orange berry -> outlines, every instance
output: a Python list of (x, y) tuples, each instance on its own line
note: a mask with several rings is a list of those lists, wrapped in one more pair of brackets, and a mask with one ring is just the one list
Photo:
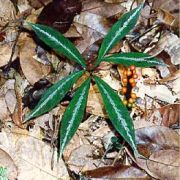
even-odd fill
[(134, 78), (130, 78), (129, 81), (130, 84), (134, 84), (135, 83), (135, 79)]
[(135, 70), (137, 68), (133, 65), (131, 65), (130, 68), (131, 71)]
[(134, 99), (130, 98), (129, 98), (128, 102), (132, 104), (134, 101)]
[(127, 72), (127, 76), (131, 76), (132, 74), (132, 72), (128, 70)]
[(137, 74), (133, 74), (133, 78), (136, 79), (138, 78), (138, 75)]
[(128, 103), (126, 99), (124, 99), (123, 102), (124, 105), (126, 106)]
[(127, 76), (127, 70), (124, 70), (123, 73), (124, 76)]
[(132, 99), (136, 99), (137, 97), (135, 93), (131, 93), (131, 97)]
[(127, 78), (124, 78), (123, 77), (122, 82), (126, 84), (128, 82)]
[(123, 94), (125, 94), (127, 91), (127, 87), (122, 87), (121, 92)]
[(136, 83), (132, 83), (131, 86), (134, 87), (136, 86)]
[(133, 104), (129, 103), (126, 105), (130, 108), (133, 106), (131, 105)]

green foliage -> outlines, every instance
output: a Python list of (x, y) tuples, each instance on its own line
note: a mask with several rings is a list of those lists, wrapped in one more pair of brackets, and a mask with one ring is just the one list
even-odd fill
[[(143, 6), (143, 4), (135, 9), (123, 15), (121, 19), (115, 23), (106, 36), (103, 41), (99, 51), (98, 58), (96, 62), (95, 67), (102, 61), (106, 61), (111, 62), (118, 64), (122, 64), (128, 66), (133, 65), (141, 67), (147, 67), (157, 65), (162, 65), (164, 64), (155, 58), (143, 53), (124, 53), (116, 54), (109, 56), (105, 56), (113, 47), (119, 41), (134, 27), (138, 19), (141, 10)], [(133, 153), (138, 153), (136, 146), (134, 128), (132, 120), (127, 109), (126, 109), (117, 93), (107, 84), (102, 80), (99, 77), (91, 75), (94, 79), (102, 96), (105, 108), (114, 127), (129, 144), (135, 152)], [(77, 90), (72, 100), (66, 110), (61, 121), (60, 130), (60, 149), (59, 147), (60, 156), (62, 156), (64, 150), (71, 139), (77, 130), (80, 123), (83, 118), (84, 113), (87, 101), (91, 78), (90, 76)], [(49, 111), (58, 104), (73, 85), (86, 71), (79, 71), (81, 72), (74, 73), (56, 83), (45, 92), (40, 101), (34, 109), (26, 116), (25, 121), (27, 121), (33, 118), (41, 115)], [(68, 58), (78, 63), (85, 69), (86, 67), (85, 61), (73, 44), (61, 34), (53, 29), (43, 25), (28, 23), (32, 28), (40, 39), (48, 45), (53, 49), (59, 53), (61, 53)]]
[(49, 111), (55, 107), (64, 97), (66, 94), (77, 80), (84, 74), (84, 71), (80, 71), (72, 74), (67, 77), (64, 78), (49, 88), (43, 95), (36, 107), (26, 116), (25, 121), (26, 121), (33, 118), (41, 115)]
[(135, 153), (137, 153), (137, 149), (136, 145), (135, 140), (134, 128), (132, 120), (130, 117), (129, 113), (125, 106), (123, 104), (120, 98), (116, 92), (106, 83), (98, 77), (96, 76), (94, 76), (95, 81), (102, 96), (103, 102), (105, 106), (105, 108), (111, 121), (113, 125), (116, 129), (126, 141), (130, 144), (133, 149)]
[(0, 168), (0, 180), (8, 180), (7, 173), (7, 168), (1, 167)]
[(68, 143), (72, 137), (75, 133), (83, 117), (87, 101), (88, 93), (90, 85), (90, 78), (88, 78), (79, 88), (75, 94), (72, 100), (68, 106), (65, 112), (61, 121), (62, 121), (60, 132), (60, 156), (61, 156), (65, 147)]
[(110, 56), (106, 57), (103, 58), (103, 61), (112, 62), (116, 64), (121, 64), (127, 66), (134, 65), (138, 67), (149, 67), (159, 65), (165, 65), (164, 63), (153, 57), (148, 55), (149, 54), (144, 53), (130, 52), (128, 53), (122, 53), (114, 54)]
[(77, 49), (72, 43), (71, 41), (70, 41), (62, 35), (62, 34), (51, 28), (43, 25), (37, 24), (28, 23), (35, 32), (40, 39), (46, 44), (56, 51), (56, 52), (61, 54), (61, 53), (68, 58), (75, 61), (75, 62), (79, 63), (82, 67), (86, 67), (86, 65), (85, 61)]
[(96, 62), (96, 67), (102, 60), (102, 59), (106, 53), (112, 49), (114, 45), (124, 37), (135, 25), (137, 21), (141, 10), (143, 6), (143, 4), (133, 10), (123, 15), (121, 19), (116, 22), (112, 27), (104, 39), (102, 43), (99, 51), (98, 58)]

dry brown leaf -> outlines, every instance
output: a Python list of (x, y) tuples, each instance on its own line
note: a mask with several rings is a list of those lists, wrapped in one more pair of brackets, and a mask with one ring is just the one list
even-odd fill
[(110, 3), (121, 3), (125, 1), (126, 0), (104, 0), (105, 2)]
[(106, 114), (102, 99), (100, 94), (96, 86), (92, 86), (91, 84), (88, 97), (86, 112), (90, 113), (91, 114), (97, 115), (103, 117), (107, 117), (107, 114)]
[(149, 159), (151, 160), (147, 160), (147, 166), (149, 170), (150, 171), (156, 175), (159, 179), (179, 180), (180, 164), (180, 153), (179, 151), (171, 150), (163, 150), (156, 152), (151, 155)]
[(157, 55), (164, 50), (168, 53), (171, 58), (171, 60), (172, 64), (176, 65), (180, 64), (180, 40), (178, 36), (174, 34), (170, 33), (167, 31), (164, 33), (163, 33), (159, 41), (158, 42), (158, 43), (154, 48), (147, 52), (152, 55)]
[[(166, 162), (172, 156), (172, 153), (169, 157), (168, 153), (169, 152), (173, 151), (178, 153), (180, 145), (179, 138), (180, 137), (177, 132), (170, 129), (166, 127), (160, 126), (153, 126), (151, 127), (147, 127), (139, 129), (136, 130), (136, 139), (138, 146), (139, 153), (149, 158), (147, 159), (146, 159), (137, 157), (136, 159), (137, 161), (137, 165), (143, 169), (149, 174), (153, 177), (162, 179), (167, 179), (162, 177), (164, 173), (164, 176), (169, 176), (171, 172), (169, 170), (169, 166), (168, 166), (170, 162)], [(162, 154), (164, 157), (162, 158), (154, 158), (152, 157), (157, 157), (156, 154), (160, 155), (162, 150), (162, 152), (166, 152), (167, 152), (167, 160), (165, 159), (164, 160), (165, 164), (164, 164), (162, 169), (160, 168), (161, 166), (160, 162), (161, 163), (163, 163), (163, 159), (166, 156), (165, 153)], [(149, 160), (148, 159), (153, 159), (151, 160), (157, 161), (154, 163), (153, 161)], [(150, 167), (148, 164), (152, 165), (152, 170)], [(163, 172), (165, 171), (169, 171), (167, 173)], [(174, 172), (172, 172), (173, 176)], [(161, 178), (160, 177), (161, 174)]]
[(44, 65), (35, 60), (33, 57), (35, 55), (35, 51), (36, 45), (32, 39), (26, 36), (22, 35), (22, 37), (23, 45), (21, 45), (20, 60), (21, 67), (24, 74), (26, 78), (30, 83), (31, 84), (33, 84), (42, 78), (46, 76), (50, 73), (51, 69), (50, 66)]
[(177, 123), (180, 118), (179, 117), (180, 104), (171, 104), (166, 106), (165, 106), (159, 109), (160, 112), (162, 117), (162, 124), (167, 127), (171, 126), (176, 123)]
[[(12, 52), (12, 49), (13, 43), (7, 43), (9, 44), (0, 45), (0, 67), (4, 66), (5, 65), (9, 62)], [(12, 61), (16, 59), (18, 56), (19, 50), (17, 46), (16, 45), (15, 51), (12, 58)]]
[(11, 156), (4, 150), (2, 149), (6, 149), (1, 145), (0, 146), (0, 167), (7, 168), (7, 176), (9, 180), (13, 180), (17, 178), (18, 172), (17, 168)]
[(83, 171), (93, 169), (99, 164), (100, 164), (100, 160), (93, 159), (93, 153), (95, 152), (96, 148), (95, 146), (87, 144), (84, 144), (80, 146), (72, 151), (72, 152), (67, 163), (69, 165), (68, 167), (73, 171), (77, 173), (80, 173), (78, 172)]
[(75, 15), (74, 22), (75, 22), (83, 25), (104, 35), (106, 35), (110, 26), (109, 27), (109, 23), (106, 18), (103, 17), (92, 13), (86, 12), (81, 12), (81, 14), (76, 16)]
[(83, 1), (83, 6), (82, 11), (87, 11), (91, 13), (99, 15), (108, 18), (106, 17), (110, 17), (119, 13), (123, 14), (125, 10), (125, 8), (120, 5), (122, 4), (109, 4), (102, 1), (97, 0), (91, 1), (93, 0), (85, 0), (87, 1)]
[(40, 179), (53, 180), (57, 179), (68, 180), (70, 179), (66, 168), (64, 163), (62, 159), (57, 160), (57, 150), (55, 150), (55, 153), (53, 158), (54, 162), (54, 166), (52, 171), (51, 167), (51, 163), (52, 155), (53, 152), (50, 146), (51, 145), (48, 145), (40, 139), (41, 135), (40, 128), (36, 126), (34, 126), (34, 128), (29, 132), (26, 130), (22, 130), (14, 127), (10, 130), (11, 129), (3, 129), (3, 132), (0, 132), (0, 144), (5, 148), (8, 153), (12, 158), (17, 167), (18, 171), (18, 175), (17, 179), (20, 180), (29, 179), (38, 180)]
[(162, 149), (179, 149), (180, 145), (179, 139), (180, 137), (178, 133), (166, 127), (162, 126), (150, 126), (152, 127), (147, 127), (138, 129), (135, 131), (136, 137), (136, 141), (141, 150), (141, 148), (143, 148), (142, 151), (145, 148), (147, 154), (151, 154), (158, 151)]
[(99, 178), (103, 179), (107, 178), (109, 179), (113, 178), (128, 179), (141, 179), (146, 180), (151, 178), (146, 174), (146, 173), (139, 169), (135, 167), (131, 166), (122, 165), (118, 165), (116, 166), (112, 166), (102, 167), (88, 171), (83, 172), (84, 175), (89, 178)]
[(0, 25), (3, 26), (10, 21), (14, 20), (16, 15), (16, 11), (14, 6), (12, 2), (9, 0), (3, 1), (5, 0), (0, 0), (0, 8), (1, 6), (0, 15)]
[(177, 0), (166, 0), (168, 1), (161, 0), (157, 0), (159, 1), (154, 1), (153, 6), (153, 8), (157, 9), (161, 8), (161, 9), (165, 10), (171, 14), (171, 16), (174, 16), (176, 18), (172, 25), (176, 27), (177, 29), (179, 26), (179, 14), (178, 7), (180, 6), (180, 2)]

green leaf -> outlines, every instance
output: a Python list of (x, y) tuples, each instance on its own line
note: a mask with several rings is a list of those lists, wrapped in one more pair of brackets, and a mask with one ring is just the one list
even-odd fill
[(87, 103), (88, 93), (90, 85), (90, 78), (88, 78), (78, 89), (74, 95), (72, 100), (66, 110), (61, 121), (60, 134), (60, 158), (66, 146), (73, 136), (77, 130), (80, 123), (83, 118), (84, 114), (84, 111)]
[(72, 42), (70, 41), (62, 35), (62, 34), (55, 30), (49, 27), (44, 25), (28, 23), (28, 25), (32, 27), (32, 28), (40, 39), (46, 44), (56, 51), (57, 53), (61, 53), (68, 58), (78, 63), (83, 67), (87, 67), (86, 66), (85, 60), (84, 60), (79, 52)]
[(73, 85), (84, 73), (84, 71), (80, 71), (72, 74), (66, 77), (59, 81), (48, 89), (43, 95), (36, 107), (26, 116), (25, 121), (31, 120), (30, 119), (41, 115), (49, 111), (55, 107), (63, 98)]
[(120, 98), (116, 92), (107, 84), (102, 80), (99, 77), (95, 76), (94, 79), (102, 96), (103, 101), (105, 106), (105, 108), (112, 123), (115, 128), (121, 135), (129, 144), (132, 148), (137, 155), (138, 153), (136, 145), (135, 138), (134, 126), (131, 118), (127, 109), (123, 104)]
[(126, 53), (114, 54), (110, 56), (106, 57), (103, 58), (103, 61), (110, 62), (112, 62), (116, 64), (121, 64), (127, 66), (134, 65), (138, 67), (149, 67), (159, 65), (165, 65), (164, 63), (157, 59), (149, 55), (148, 54), (135, 52), (136, 53), (131, 52), (130, 53)]
[(109, 52), (117, 42), (121, 40), (125, 35), (129, 33), (129, 32), (135, 25), (137, 21), (140, 14), (140, 12), (143, 6), (143, 4), (141, 4), (141, 5), (131, 11), (130, 11), (122, 16), (122, 18), (115, 23), (110, 30), (104, 39), (100, 48), (97, 61), (96, 64), (96, 66), (100, 63), (105, 54)]

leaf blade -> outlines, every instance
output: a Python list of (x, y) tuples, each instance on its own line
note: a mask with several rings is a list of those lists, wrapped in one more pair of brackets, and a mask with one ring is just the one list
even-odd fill
[(78, 63), (83, 67), (85, 68), (86, 66), (85, 60), (84, 60), (79, 52), (72, 42), (70, 41), (62, 35), (62, 34), (55, 30), (47, 26), (38, 24), (28, 23), (29, 26), (34, 30), (36, 34), (42, 41), (53, 49), (58, 53), (62, 53), (65, 56), (71, 60), (73, 60)]
[(48, 89), (47, 90), (43, 95), (39, 102), (36, 106), (25, 118), (24, 122), (25, 122), (33, 118), (41, 115), (49, 111), (55, 107), (63, 98), (68, 91), (69, 91), (72, 86), (84, 73), (84, 71), (78, 71), (80, 72), (73, 73), (70, 75), (62, 79), (56, 83)]
[(90, 83), (91, 79), (89, 77), (78, 89), (74, 95), (73, 99), (72, 100), (66, 110), (61, 121), (60, 134), (60, 158), (66, 146), (75, 133), (82, 119), (84, 114), (83, 113), (85, 109), (87, 102), (88, 92), (90, 87)]
[(131, 53), (122, 53), (114, 54), (110, 56), (106, 57), (103, 58), (103, 61), (110, 62), (112, 62), (116, 64), (121, 64), (127, 66), (134, 65), (138, 67), (148, 67), (160, 65), (165, 65), (165, 64), (154, 57), (151, 56), (145, 53), (133, 52), (129, 52)]
[(141, 5), (131, 11), (130, 11), (122, 16), (122, 18), (115, 23), (110, 30), (104, 39), (102, 43), (99, 51), (98, 58), (96, 62), (96, 66), (101, 62), (101, 58), (112, 49), (113, 46), (119, 41), (127, 34), (128, 34), (130, 30), (134, 27), (137, 21), (140, 14), (140, 12), (143, 6), (143, 4), (141, 4)]
[(102, 97), (105, 107), (106, 110), (112, 123), (115, 128), (121, 135), (129, 144), (132, 148), (137, 155), (138, 153), (135, 141), (135, 136), (134, 127), (133, 123), (131, 119), (128, 111), (117, 94), (114, 91), (111, 87), (98, 77), (94, 75), (94, 79), (97, 85)]

